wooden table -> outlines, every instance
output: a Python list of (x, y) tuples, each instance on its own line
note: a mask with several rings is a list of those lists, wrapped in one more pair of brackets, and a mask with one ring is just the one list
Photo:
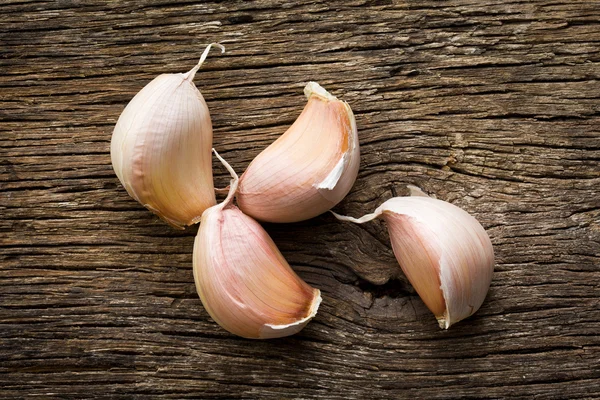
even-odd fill
[[(588, 1), (422, 1), (258, 2), (134, 1), (50, 1), (4, 0), (0, 6), (0, 262), (0, 398), (320, 398), (343, 399), (396, 398), (600, 398), (600, 2)], [(210, 319), (196, 294), (191, 268), (192, 246), (197, 226), (177, 232), (129, 198), (113, 172), (108, 151), (115, 120), (133, 95), (159, 73), (188, 71), (207, 44), (214, 40), (225, 44), (227, 53), (213, 52), (195, 79), (211, 110), (215, 146), (239, 172), (294, 121), (305, 104), (302, 89), (312, 79), (352, 105), (358, 125), (362, 156), (360, 175), (351, 193), (335, 210), (354, 216), (365, 214), (390, 197), (407, 194), (406, 184), (413, 184), (474, 214), (489, 232), (497, 252), (495, 274), (487, 300), (474, 316), (443, 332), (399, 270), (383, 222), (360, 226), (338, 222), (329, 214), (298, 224), (265, 226), (295, 270), (312, 285), (322, 289), (324, 300), (316, 318), (298, 335), (281, 340), (251, 341), (231, 336)], [(229, 177), (215, 160), (216, 186), (225, 187)]]

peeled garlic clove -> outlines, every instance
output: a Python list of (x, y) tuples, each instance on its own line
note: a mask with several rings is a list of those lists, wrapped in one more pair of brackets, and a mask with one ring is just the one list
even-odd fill
[(128, 104), (117, 121), (111, 141), (111, 158), (114, 170), (122, 184), (133, 198), (173, 226), (178, 228), (195, 223), (199, 220), (203, 211), (216, 203), (213, 185), (211, 153), (212, 143), (212, 125), (208, 108), (203, 97), (194, 84), (193, 79), (213, 45), (218, 46), (224, 53), (224, 47), (219, 44), (211, 44), (206, 48), (197, 65), (185, 74), (162, 74), (145, 86)]
[(403, 271), (423, 301), (436, 317), (441, 328), (447, 329), (453, 324), (475, 313), (483, 302), (489, 289), (493, 272), (494, 258), (492, 244), (485, 230), (476, 219), (460, 208), (450, 203), (427, 197), (422, 197), (422, 192), (416, 194), (412, 187), (413, 196), (393, 198), (385, 202), (373, 213), (358, 219), (343, 216), (333, 213), (338, 219), (358, 223), (362, 223), (381, 217), (386, 221), (394, 253)]
[(259, 220), (270, 222), (296, 222), (314, 217), (330, 209), (342, 200), (350, 190), (357, 177), (360, 160), (359, 144), (354, 116), (350, 107), (346, 102), (340, 101), (315, 82), (310, 82), (304, 89), (308, 101), (302, 113), (288, 130), (254, 159), (240, 179), (240, 187), (237, 195), (238, 205), (243, 212)]
[(224, 202), (208, 209), (203, 213), (199, 230), (194, 243), (193, 268), (196, 287), (205, 308), (210, 315), (221, 327), (234, 334), (245, 338), (260, 339), (283, 337), (297, 333), (315, 316), (321, 300), (320, 291), (311, 287), (298, 277), (283, 257), (265, 230), (253, 219), (245, 215), (231, 203), (237, 189), (238, 179), (232, 168), (215, 152), (216, 156), (222, 161), (233, 177), (229, 194)]

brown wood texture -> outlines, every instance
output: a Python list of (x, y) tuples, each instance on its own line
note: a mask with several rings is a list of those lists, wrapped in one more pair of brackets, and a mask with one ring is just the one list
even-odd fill
[[(532, 1), (504, 0), (284, 2), (119, 1), (55, 1), (4, 0), (0, 5), (0, 398), (299, 398), (303, 399), (432, 398), (600, 398), (600, 2), (559, 0)], [(306, 281), (322, 290), (324, 300), (316, 318), (298, 336), (270, 341), (249, 341), (229, 335), (208, 317), (195, 291), (191, 267), (193, 241), (197, 226), (176, 232), (129, 197), (112, 170), (108, 148), (116, 119), (132, 96), (159, 73), (188, 71), (207, 44), (214, 40), (225, 44), (227, 53), (213, 52), (195, 79), (212, 112), (215, 147), (239, 172), (297, 118), (304, 105), (303, 85), (313, 79), (350, 104), (356, 115), (362, 153), (360, 175), (351, 193), (335, 210), (354, 216), (365, 214), (390, 197), (406, 194), (409, 183), (467, 210), (483, 223), (494, 243), (497, 262), (490, 292), (482, 308), (472, 317), (443, 332), (398, 269), (384, 224), (347, 225), (326, 214), (304, 223), (265, 226), (293, 267)], [(227, 174), (215, 161), (216, 185), (226, 186)]]

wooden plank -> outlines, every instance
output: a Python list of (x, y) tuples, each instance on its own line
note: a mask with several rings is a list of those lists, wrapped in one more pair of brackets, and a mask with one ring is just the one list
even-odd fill
[[(0, 7), (0, 397), (5, 398), (315, 398), (350, 399), (379, 398), (600, 398), (600, 164), (600, 3), (596, 1), (423, 1), (281, 2), (105, 1), (90, 2), (7, 0)], [(442, 332), (396, 265), (383, 222), (358, 226), (340, 223), (327, 214), (303, 223), (265, 226), (296, 271), (312, 285), (322, 290), (324, 300), (316, 318), (296, 337), (263, 342), (238, 339), (219, 328), (205, 312), (195, 292), (191, 268), (191, 253), (196, 227), (175, 231), (130, 199), (111, 169), (109, 147), (112, 129), (126, 102), (159, 73), (187, 71), (196, 61), (205, 45), (216, 40), (228, 47), (225, 55), (212, 54), (195, 79), (211, 110), (217, 149), (239, 172), (296, 119), (304, 104), (302, 87), (313, 79), (351, 104), (357, 119), (362, 154), (359, 178), (351, 193), (335, 210), (354, 216), (365, 214), (392, 196), (407, 194), (406, 184), (413, 184), (474, 214), (488, 231), (494, 244), (497, 262), (489, 297), (476, 315)], [(223, 188), (229, 178), (215, 161), (216, 185)]]

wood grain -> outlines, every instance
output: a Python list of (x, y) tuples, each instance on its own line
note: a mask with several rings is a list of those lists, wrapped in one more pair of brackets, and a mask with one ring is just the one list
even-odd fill
[[(596, 1), (422, 1), (256, 2), (4, 0), (0, 8), (0, 398), (300, 398), (304, 399), (437, 398), (600, 398), (600, 3)], [(236, 338), (219, 328), (205, 312), (195, 292), (190, 258), (196, 227), (175, 231), (130, 199), (111, 169), (109, 146), (112, 128), (125, 105), (137, 91), (159, 73), (187, 71), (196, 61), (205, 45), (216, 40), (228, 47), (225, 55), (212, 54), (194, 80), (210, 106), (215, 133), (214, 145), (238, 172), (293, 122), (305, 104), (301, 88), (312, 79), (352, 105), (358, 124), (362, 156), (359, 178), (351, 193), (335, 210), (354, 216), (365, 214), (390, 197), (407, 194), (406, 184), (413, 184), (474, 214), (489, 232), (495, 247), (497, 263), (489, 297), (476, 315), (443, 332), (407, 282), (394, 260), (384, 224), (376, 222), (362, 226), (340, 223), (327, 214), (303, 223), (265, 226), (296, 271), (325, 295), (318, 315), (300, 334), (286, 339), (258, 342)], [(226, 172), (215, 162), (216, 186), (227, 184)]]

